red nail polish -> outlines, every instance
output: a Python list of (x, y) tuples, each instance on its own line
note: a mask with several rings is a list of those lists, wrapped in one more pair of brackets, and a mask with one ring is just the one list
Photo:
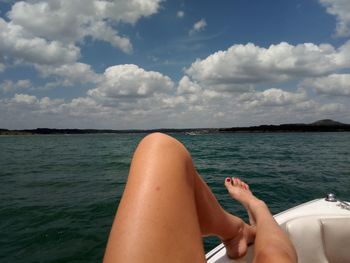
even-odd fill
[(226, 182), (230, 182), (232, 180), (230, 178), (226, 178)]

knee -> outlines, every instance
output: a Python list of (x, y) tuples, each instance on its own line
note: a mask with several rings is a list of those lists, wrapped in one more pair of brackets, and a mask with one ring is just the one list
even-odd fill
[(150, 134), (143, 138), (138, 147), (138, 149), (147, 151), (151, 151), (153, 155), (161, 155), (159, 156), (165, 155), (169, 156), (170, 155), (175, 157), (180, 158), (184, 161), (192, 163), (192, 159), (189, 153), (183, 144), (176, 139), (168, 135), (159, 132), (155, 132)]
[(142, 139), (141, 143), (149, 143), (153, 144), (164, 143), (181, 143), (174, 138), (166, 134), (159, 132), (155, 132), (150, 134), (149, 134)]
[(161, 133), (153, 133), (144, 137), (137, 148), (133, 158), (133, 165), (148, 166), (147, 171), (153, 171), (149, 174), (156, 175), (159, 180), (159, 174), (163, 178), (167, 178), (170, 176), (173, 181), (177, 178), (187, 182), (193, 186), (195, 170), (190, 154), (186, 149), (179, 141), (172, 137)]
[(166, 149), (170, 149), (180, 151), (185, 149), (185, 148), (179, 141), (172, 137), (168, 135), (159, 132), (155, 132), (150, 134), (143, 138), (139, 145), (139, 147), (149, 147), (151, 146), (155, 148)]

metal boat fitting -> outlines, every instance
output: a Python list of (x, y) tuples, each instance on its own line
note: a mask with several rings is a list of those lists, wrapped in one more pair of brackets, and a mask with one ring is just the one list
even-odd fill
[(325, 200), (329, 202), (336, 202), (337, 200), (336, 195), (333, 193), (328, 193), (326, 196)]

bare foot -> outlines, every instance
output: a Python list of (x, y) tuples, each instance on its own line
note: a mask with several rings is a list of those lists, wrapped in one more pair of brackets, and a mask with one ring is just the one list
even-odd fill
[(242, 203), (248, 211), (250, 223), (252, 225), (247, 225), (242, 220), (242, 225), (238, 231), (233, 238), (223, 241), (224, 245), (225, 245), (227, 254), (229, 257), (234, 259), (242, 257), (246, 254), (248, 245), (252, 244), (254, 242), (256, 230), (255, 225), (255, 219), (252, 215), (249, 208), (249, 204), (253, 202), (254, 198), (258, 201), (249, 190), (249, 186), (240, 180), (228, 178), (225, 179), (225, 185), (229, 192), (232, 197)]
[(229, 257), (233, 259), (237, 259), (243, 257), (247, 252), (248, 245), (252, 244), (254, 241), (256, 232), (255, 227), (250, 226), (246, 224), (242, 221), (242, 224), (238, 231), (233, 238), (227, 239), (228, 240), (223, 240), (223, 242), (226, 248), (226, 253)]
[(263, 202), (254, 196), (250, 190), (248, 185), (244, 182), (239, 179), (240, 178), (234, 178), (234, 176), (231, 180), (231, 178), (226, 178), (225, 183), (225, 185), (231, 197), (235, 199), (241, 203), (246, 209), (248, 213), (249, 217), (249, 221), (252, 226), (256, 226), (256, 219), (254, 215), (254, 208), (259, 204), (263, 203)]

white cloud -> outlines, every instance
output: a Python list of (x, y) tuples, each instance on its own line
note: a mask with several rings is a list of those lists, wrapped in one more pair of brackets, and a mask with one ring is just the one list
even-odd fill
[(135, 65), (118, 65), (106, 69), (103, 78), (96, 88), (88, 91), (88, 95), (100, 102), (106, 105), (121, 105), (121, 104), (134, 106), (133, 103), (146, 98), (157, 96), (157, 94), (164, 94), (171, 92), (174, 86), (174, 85), (170, 78), (154, 71), (147, 71)]
[(92, 25), (90, 27), (87, 31), (92, 37), (96, 39), (105, 41), (109, 43), (113, 46), (120, 49), (126, 53), (131, 53), (132, 51), (132, 45), (129, 39), (125, 37), (122, 37), (117, 34), (116, 30), (109, 26), (103, 21), (100, 21), (96, 22)]
[(37, 100), (36, 96), (33, 96), (25, 94), (15, 94), (14, 99), (13, 97), (12, 102), (19, 104), (28, 104), (28, 105), (37, 103), (38, 100)]
[(204, 30), (207, 25), (207, 24), (204, 18), (201, 19), (194, 24), (192, 28), (189, 32), (189, 34), (190, 36), (196, 33)]
[[(161, 0), (136, 0), (130, 1), (130, 0), (98, 1), (94, 0), (94, 5), (99, 11), (100, 17), (107, 18), (117, 21), (134, 24), (142, 17), (147, 17), (157, 13), (160, 7)], [(83, 1), (85, 4), (85, 0), (80, 0)]]
[(301, 85), (312, 88), (317, 92), (323, 94), (337, 96), (350, 96), (350, 74), (332, 74), (326, 77), (307, 79), (301, 83), (303, 84)]
[(256, 92), (251, 94), (251, 98), (249, 99), (245, 99), (245, 102), (248, 102), (249, 106), (255, 107), (260, 106), (284, 106), (293, 104), (294, 105), (300, 102), (307, 100), (307, 96), (305, 92), (301, 91), (294, 93), (296, 92), (290, 92), (279, 89), (273, 88), (266, 90), (262, 92)]
[[(99, 124), (101, 128), (105, 126), (109, 127), (114, 120), (120, 128), (136, 127), (134, 125), (145, 125), (151, 128), (151, 119), (155, 122), (160, 119), (164, 122), (164, 118), (169, 112), (169, 108), (164, 101), (176, 91), (173, 83), (170, 78), (154, 71), (147, 71), (135, 65), (120, 65), (108, 68), (103, 75), (98, 76), (95, 88), (88, 91), (85, 97), (78, 97), (66, 102), (64, 100), (44, 98), (40, 99), (35, 96), (26, 94), (17, 94), (11, 99), (0, 99), (0, 111), (4, 113), (1, 118), (4, 127), (20, 126), (32, 127), (36, 125), (51, 127), (68, 127), (81, 127), (85, 125), (86, 128), (95, 127)], [(58, 67), (56, 72), (52, 72), (48, 67), (48, 74), (62, 75), (67, 76), (73, 80), (73, 76), (84, 76), (83, 72), (87, 69), (85, 64), (75, 65), (77, 68), (82, 67), (82, 71), (77, 73), (75, 68)], [(42, 124), (37, 124), (40, 118)], [(70, 71), (71, 76), (68, 75)], [(140, 128), (143, 126), (136, 126)]]
[(31, 87), (31, 81), (29, 80), (19, 80), (15, 82), (14, 82), (11, 80), (5, 80), (4, 82), (0, 83), (0, 91), (2, 91), (6, 93), (8, 92), (12, 92), (18, 89), (25, 89)]
[(350, 1), (346, 0), (319, 0), (322, 5), (325, 6), (328, 13), (335, 16), (337, 21), (336, 30), (336, 35), (342, 37), (346, 37), (350, 36)]
[(112, 1), (104, 0), (56, 0), (48, 1), (39, 0), (35, 1), (19, 1), (14, 4), (8, 14), (9, 21), (0, 18), (0, 55), (7, 56), (28, 63), (44, 65), (61, 65), (76, 62), (80, 55), (80, 50), (76, 43), (83, 43), (84, 38), (90, 36), (94, 39), (105, 41), (127, 53), (132, 52), (132, 45), (128, 37), (124, 36), (120, 36), (116, 28), (120, 22), (134, 24), (141, 18), (157, 13), (160, 6), (161, 0), (116, 0)]
[(326, 117), (343, 116), (349, 111), (349, 105), (334, 102), (330, 103), (322, 101), (318, 102), (307, 97), (306, 93), (302, 90), (291, 92), (278, 89), (272, 89), (241, 94), (237, 96), (232, 93), (223, 94), (210, 90), (204, 90), (184, 78), (181, 82), (181, 86), (189, 86), (189, 89), (182, 87), (182, 91), (176, 94), (162, 93), (155, 93), (146, 97), (137, 97), (130, 100), (116, 99), (107, 94), (103, 97), (88, 96), (75, 98), (68, 102), (46, 98), (41, 99), (27, 94), (17, 94), (11, 99), (0, 99), (0, 109), (3, 114), (1, 118), (3, 127), (17, 127), (27, 128), (44, 127), (109, 128), (124, 129), (128, 128), (185, 127), (225, 127), (254, 125), (261, 123), (275, 123), (296, 122), (309, 122)]
[(337, 103), (325, 103), (327, 104), (323, 104), (318, 107), (318, 111), (322, 114), (330, 114), (339, 113), (339, 112), (347, 114), (347, 113), (349, 110), (350, 109), (343, 105), (345, 104)]
[(71, 64), (66, 64), (59, 66), (46, 66), (36, 65), (36, 69), (41, 73), (42, 77), (48, 77), (52, 75), (60, 77), (60, 79), (55, 86), (60, 86), (58, 85), (67, 86), (72, 86), (73, 84), (86, 83), (95, 83), (99, 82), (102, 77), (98, 74), (97, 74), (92, 70), (91, 66), (83, 63), (73, 63)]
[[(171, 95), (169, 96), (163, 97), (162, 102), (166, 108), (175, 109), (180, 112), (193, 111), (191, 110), (201, 111), (207, 108), (211, 108), (215, 104), (221, 99), (225, 97), (225, 94), (222, 94), (214, 90), (206, 89), (202, 87), (197, 83), (191, 80), (188, 76), (184, 76), (179, 82), (176, 94)], [(221, 105), (220, 103), (217, 105)]]
[[(20, 1), (14, 4), (8, 14), (8, 16), (13, 24), (21, 28), (23, 31), (32, 36), (46, 39), (49, 41), (59, 41), (65, 43), (72, 43), (83, 37), (84, 32), (80, 30), (81, 24), (87, 23), (89, 21), (84, 17), (83, 13), (88, 13), (89, 10), (91, 15), (93, 10), (92, 11), (91, 1), (86, 1), (84, 5), (81, 1), (59, 1), (56, 0), (52, 1), (44, 1), (28, 2)], [(80, 11), (78, 8), (80, 3)]]
[(28, 115), (47, 114), (51, 112), (51, 110), (55, 111), (57, 110), (55, 108), (59, 105), (63, 103), (63, 100), (59, 100), (51, 99), (47, 97), (40, 99), (35, 96), (26, 94), (15, 94), (15, 95), (12, 99), (8, 99), (7, 101), (7, 105), (8, 111), (18, 113), (23, 116)]
[(57, 110), (56, 106), (57, 107), (61, 106), (64, 102), (64, 100), (60, 99), (50, 99), (49, 97), (37, 98), (36, 96), (25, 94), (19, 93), (21, 94), (15, 94), (13, 98), (9, 99), (2, 100), (2, 102), (5, 102), (6, 106), (17, 110), (21, 108), (25, 109), (30, 108), (36, 112), (39, 113), (47, 113), (52, 110), (55, 111)]
[(201, 91), (202, 90), (198, 83), (192, 82), (188, 76), (184, 76), (179, 82), (178, 89), (178, 93), (180, 94), (197, 93)]
[(272, 45), (268, 48), (262, 48), (250, 43), (245, 45), (234, 45), (225, 51), (219, 51), (202, 60), (195, 61), (185, 72), (189, 76), (201, 85), (206, 86), (215, 87), (220, 90), (243, 91), (252, 88), (252, 84), (281, 82), (304, 77), (328, 75), (335, 70), (350, 66), (350, 60), (347, 59), (350, 49), (349, 42), (338, 49), (326, 44), (318, 45), (307, 43), (294, 46), (284, 42), (276, 45)]
[(184, 11), (181, 10), (177, 12), (177, 17), (179, 18), (183, 18), (185, 14)]
[[(76, 40), (76, 34), (82, 30), (89, 27), (89, 23), (100, 22), (109, 19), (113, 21), (135, 24), (141, 17), (146, 17), (158, 12), (161, 0), (135, 0), (131, 1), (123, 0), (77, 0), (73, 1), (65, 0), (56, 0), (48, 1), (39, 0), (34, 2), (17, 2), (9, 13), (9, 16), (14, 23), (22, 26), (35, 35), (40, 35), (49, 39), (53, 39), (69, 37), (67, 40), (71, 42)], [(55, 24), (56, 28), (50, 26)], [(82, 34), (78, 34), (79, 39)]]
[[(69, 101), (37, 97), (26, 94), (17, 94), (11, 99), (0, 99), (1, 120), (4, 127), (23, 126), (71, 127), (124, 128), (189, 127), (222, 127), (254, 125), (265, 123), (306, 122), (328, 117), (346, 116), (350, 109), (350, 103), (342, 97), (337, 97), (330, 102), (327, 96), (316, 96), (306, 88), (315, 83), (322, 87), (328, 86), (328, 95), (332, 87), (332, 93), (347, 95), (342, 89), (348, 90), (348, 78), (346, 74), (331, 74), (329, 73), (349, 67), (347, 57), (350, 50), (349, 42), (337, 49), (329, 45), (304, 44), (295, 46), (284, 43), (263, 48), (250, 44), (233, 46), (227, 50), (215, 53), (202, 60), (198, 60), (189, 67), (177, 85), (168, 77), (158, 72), (145, 70), (136, 65), (118, 65), (107, 68), (103, 74), (96, 74), (89, 65), (74, 62), (55, 67), (49, 66), (44, 67), (36, 65), (43, 77), (54, 76), (58, 77), (58, 86), (61, 78), (68, 81), (65, 85), (72, 85), (76, 83), (87, 83), (94, 86), (85, 96), (76, 97)], [(305, 81), (299, 84), (300, 88), (296, 90), (289, 86), (288, 90), (276, 87), (276, 83), (294, 79), (296, 83), (307, 76), (309, 85)], [(347, 117), (337, 120), (347, 122)], [(317, 91), (316, 85), (311, 87)]]
[(93, 119), (93, 116), (99, 115), (100, 116), (107, 115), (105, 114), (110, 112), (111, 111), (107, 111), (93, 99), (89, 97), (77, 97), (79, 98), (74, 98), (71, 102), (63, 104), (62, 109), (64, 110), (64, 114), (68, 115), (67, 117), (71, 116), (80, 118), (83, 117), (90, 117), (90, 119)]
[[(58, 99), (52, 99), (47, 97), (39, 98), (33, 95), (23, 94), (15, 94), (13, 98), (0, 99), (1, 123), (2, 127), (6, 127), (12, 129), (22, 129), (44, 127), (60, 127), (60, 124), (63, 123), (62, 129), (63, 128), (67, 119), (66, 116), (62, 115), (62, 105), (64, 104), (64, 100)], [(74, 123), (71, 123), (73, 128)]]
[(32, 36), (25, 32), (22, 27), (7, 22), (0, 17), (0, 53), (4, 54), (29, 63), (48, 64), (55, 64), (53, 65), (68, 63), (77, 60), (80, 55), (80, 51), (79, 48), (71, 44), (65, 45), (60, 42), (54, 41), (50, 42), (42, 38)]

